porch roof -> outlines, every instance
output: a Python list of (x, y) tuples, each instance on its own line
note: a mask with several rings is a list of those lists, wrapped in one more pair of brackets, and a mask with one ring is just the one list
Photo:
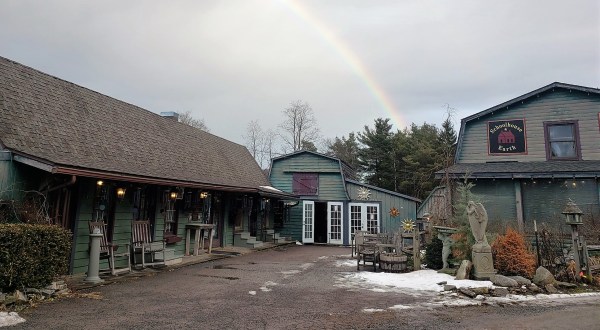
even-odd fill
[[(455, 164), (447, 169), (449, 175), (454, 178), (460, 178), (466, 176), (469, 178), (568, 178), (596, 178), (600, 176), (600, 161), (541, 161), (539, 162), (500, 162), (478, 163), (463, 163)], [(436, 171), (436, 178), (441, 178), (445, 175), (446, 170)]]
[(113, 98), (41, 72), (0, 56), (0, 146), (22, 157), (24, 161), (35, 162), (51, 172), (96, 177), (110, 177), (133, 181), (150, 181), (165, 183), (176, 183), (183, 186), (198, 186), (258, 192), (260, 186), (268, 186), (269, 182), (254, 159), (244, 146), (159, 115), (139, 107)]

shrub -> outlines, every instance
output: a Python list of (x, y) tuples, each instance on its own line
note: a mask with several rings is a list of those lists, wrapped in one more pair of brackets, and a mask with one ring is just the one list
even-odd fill
[(437, 234), (434, 233), (434, 236), (430, 243), (426, 245), (425, 262), (428, 268), (433, 269), (442, 269), (443, 265), (442, 254), (443, 242), (437, 238)]
[(61, 227), (49, 225), (13, 224), (0, 224), (0, 290), (7, 291), (29, 287), (39, 288), (47, 285), (58, 275), (67, 273), (71, 246), (71, 233)]
[(498, 236), (493, 245), (492, 248), (494, 255), (494, 265), (500, 274), (509, 275), (518, 275), (530, 278), (534, 275), (536, 266), (535, 255), (528, 250), (523, 235), (511, 228), (507, 228), (506, 234)]

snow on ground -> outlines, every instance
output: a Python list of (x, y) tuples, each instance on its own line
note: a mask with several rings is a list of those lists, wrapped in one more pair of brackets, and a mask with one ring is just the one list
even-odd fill
[(17, 314), (19, 313), (13, 312), (0, 312), (0, 327), (9, 326), (15, 325), (26, 321), (24, 319)]
[[(441, 273), (434, 270), (422, 270), (406, 273), (391, 273), (363, 271), (344, 272), (338, 273), (335, 286), (352, 290), (369, 290), (373, 292), (396, 292), (427, 299), (423, 302), (407, 305), (400, 304), (388, 307), (393, 310), (417, 308), (433, 308), (447, 306), (501, 305), (513, 304), (544, 305), (571, 304), (584, 303), (600, 299), (600, 292), (573, 294), (553, 294), (519, 295), (510, 294), (505, 297), (498, 297), (478, 296), (474, 300), (452, 291), (443, 291), (443, 285), (436, 284), (443, 282), (457, 287), (478, 288), (482, 287), (495, 288), (491, 281), (455, 280), (453, 276)], [(343, 260), (335, 260), (336, 267), (356, 267), (356, 260), (341, 259)], [(377, 311), (373, 308), (364, 308), (364, 312), (369, 313)]]

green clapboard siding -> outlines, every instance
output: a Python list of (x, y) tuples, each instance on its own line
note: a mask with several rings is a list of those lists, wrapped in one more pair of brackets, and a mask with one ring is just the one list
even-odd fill
[(515, 202), (516, 198), (515, 191), (515, 181), (511, 180), (478, 180), (474, 182), (475, 186), (471, 190), (472, 193), (476, 195), (479, 200), (485, 207), (491, 227), (494, 222), (503, 226), (507, 224), (511, 225), (514, 228), (518, 228), (517, 223), (517, 216)]
[[(392, 232), (397, 230), (401, 225), (402, 220), (407, 219), (416, 220), (417, 202), (387, 192), (374, 189), (368, 189), (371, 193), (370, 197), (368, 201), (362, 201), (358, 200), (358, 189), (363, 186), (348, 182), (347, 187), (350, 197), (353, 202), (380, 202), (381, 221), (380, 228), (381, 232)], [(399, 210), (400, 214), (396, 217), (391, 217), (389, 213), (392, 207), (394, 207)], [(349, 226), (349, 223), (345, 224), (345, 226)]]
[[(554, 89), (541, 94), (522, 103), (511, 105), (508, 109), (504, 109), (493, 114), (469, 121), (465, 127), (459, 154), (457, 158), (459, 162), (464, 163), (495, 161), (546, 161), (546, 154), (544, 132), (544, 121), (578, 120), (582, 156), (584, 160), (600, 160), (600, 131), (598, 127), (598, 114), (600, 110), (600, 99), (599, 95), (593, 95), (577, 91), (570, 91), (562, 89)], [(527, 155), (488, 155), (487, 144), (487, 122), (505, 119), (526, 119)]]
[(310, 196), (311, 199), (318, 200), (343, 200), (347, 199), (342, 175), (340, 169), (340, 165), (339, 161), (322, 156), (310, 153), (298, 153), (290, 156), (274, 160), (270, 174), (270, 179), (272, 186), (286, 192), (292, 192), (292, 183), (293, 173), (299, 172), (312, 173), (317, 173), (319, 182), (318, 196)]
[(525, 224), (526, 230), (533, 230), (533, 220), (535, 219), (540, 230), (542, 224), (546, 224), (553, 227), (563, 226), (566, 233), (570, 232), (566, 226), (563, 213), (561, 213), (569, 199), (575, 202), (580, 208), (584, 214), (583, 218), (590, 217), (597, 219), (600, 215), (598, 188), (597, 182), (593, 179), (563, 180), (544, 180), (541, 179), (533, 181), (523, 181), (522, 186)]

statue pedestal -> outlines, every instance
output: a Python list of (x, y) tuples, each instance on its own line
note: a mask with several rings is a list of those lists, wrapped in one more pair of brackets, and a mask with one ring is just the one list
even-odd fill
[(473, 248), (472, 254), (473, 268), (474, 278), (477, 280), (490, 280), (494, 276), (495, 276), (497, 271), (494, 269), (491, 248), (490, 251), (486, 251), (489, 250), (484, 248), (477, 251)]

